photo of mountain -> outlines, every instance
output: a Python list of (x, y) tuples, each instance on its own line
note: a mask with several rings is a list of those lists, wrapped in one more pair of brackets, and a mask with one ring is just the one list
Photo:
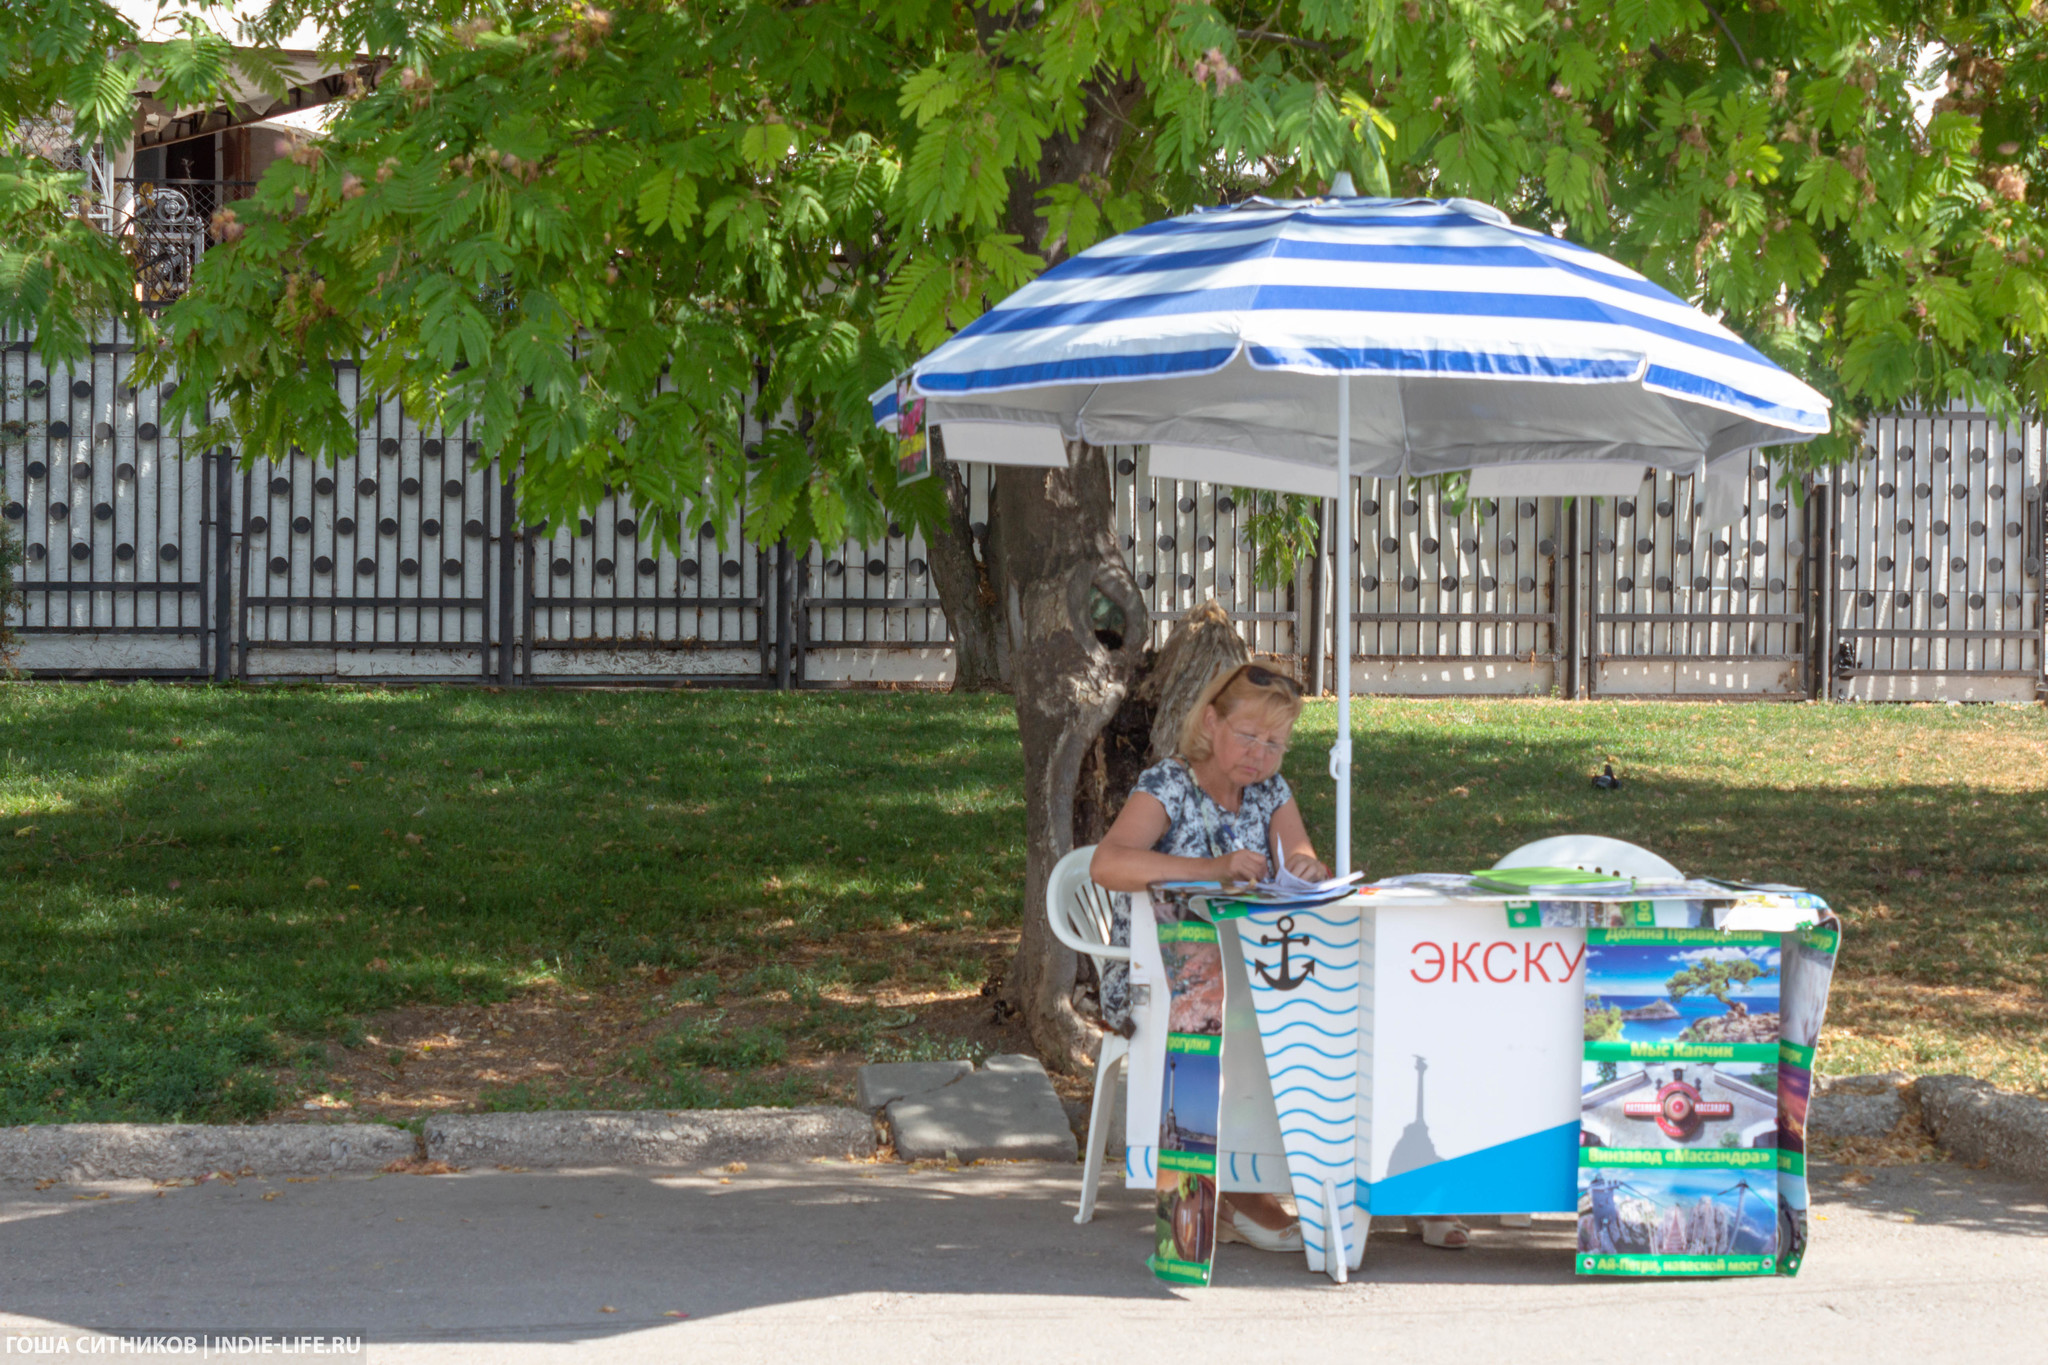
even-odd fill
[(1670, 1256), (1774, 1255), (1778, 1220), (1775, 1172), (1767, 1168), (1701, 1170), (1621, 1167), (1581, 1169), (1578, 1250), (1583, 1253)]

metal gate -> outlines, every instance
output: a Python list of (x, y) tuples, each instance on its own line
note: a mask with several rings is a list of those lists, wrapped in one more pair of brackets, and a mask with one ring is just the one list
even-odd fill
[[(512, 680), (511, 632), (501, 607), (512, 603), (496, 570), (504, 561), (509, 490), (491, 469), (475, 468), (479, 450), (466, 431), (423, 431), (393, 403), (358, 407), (356, 452), (330, 466), (298, 453), (256, 464), (239, 477), (237, 676), (334, 675), (344, 653), (357, 660), (362, 676), (436, 676)], [(346, 397), (354, 397), (360, 377), (352, 368), (335, 376)]]
[(2043, 458), (2041, 430), (1997, 425), (1981, 412), (1904, 413), (1875, 422), (1868, 457), (1833, 489), (1832, 664), (1836, 695), (1886, 699), (1936, 695), (2031, 699), (2043, 668)]
[(1635, 496), (1586, 501), (1579, 513), (1587, 577), (1585, 596), (1590, 629), (1582, 662), (1583, 691), (1590, 695), (1806, 696), (1812, 679), (1813, 501), (1779, 484), (1779, 471), (1760, 459), (1750, 469), (1742, 505), (1730, 526), (1709, 526), (1692, 477), (1653, 472)]
[(1274, 587), (1258, 585), (1248, 522), (1252, 510), (1240, 504), (1238, 489), (1150, 476), (1148, 448), (1115, 447), (1110, 450), (1114, 483), (1116, 536), (1148, 604), (1152, 643), (1162, 645), (1173, 623), (1212, 596), (1224, 607), (1254, 653), (1277, 655), (1301, 654), (1305, 644), (1296, 635), (1303, 584), (1299, 575)]
[(1354, 652), (1354, 685), (1362, 690), (1403, 692), (1542, 693), (1554, 687), (1561, 646), (1560, 510), (1556, 499), (1475, 499), (1460, 505), (1448, 503), (1437, 490), (1391, 480), (1364, 480), (1354, 492), (1353, 525), (1359, 529), (1353, 550), (1358, 576), (1347, 638)]

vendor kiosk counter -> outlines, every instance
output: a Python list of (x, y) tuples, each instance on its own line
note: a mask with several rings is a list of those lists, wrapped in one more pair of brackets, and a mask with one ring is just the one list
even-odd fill
[[(1388, 886), (1310, 909), (1217, 918), (1226, 975), (1222, 1099), (1217, 1120), (1217, 1186), (1223, 1191), (1295, 1192), (1287, 1151), (1311, 1148), (1314, 1169), (1356, 1181), (1356, 1206), (1375, 1215), (1570, 1213), (1580, 1209), (1579, 1175), (1587, 1011), (1585, 980), (1588, 924), (1788, 931), (1813, 925), (1824, 909), (1815, 898), (1789, 892), (1722, 893), (1730, 899), (1704, 911), (1700, 899), (1632, 894), (1559, 903), (1418, 886)], [(1148, 896), (1133, 895), (1133, 1010), (1137, 1025), (1129, 1060), (1125, 1176), (1130, 1189), (1155, 1188), (1162, 1107), (1171, 1079), (1162, 1018), (1163, 967)], [(1750, 1126), (1767, 1141), (1776, 1115), (1760, 1107)], [(1355, 989), (1346, 989), (1346, 961), (1355, 962)]]

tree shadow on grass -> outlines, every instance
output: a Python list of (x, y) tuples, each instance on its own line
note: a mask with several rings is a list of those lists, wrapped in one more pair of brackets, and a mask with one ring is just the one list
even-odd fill
[[(349, 1018), (403, 1004), (495, 1000), (547, 975), (581, 980), (722, 961), (755, 968), (877, 929), (1013, 926), (1024, 913), (1020, 763), (1008, 698), (825, 694), (171, 688), (144, 685), (10, 688), (2, 698), (18, 765), (0, 781), (11, 808), (0, 856), (12, 900), (0, 926), (0, 984), (22, 999), (0, 1058), (0, 1121), (254, 1117), (269, 1108), (258, 1073), (284, 1064), (303, 1040), (342, 1035)], [(2037, 788), (1849, 780), (1805, 756), (1810, 740), (1881, 732), (1928, 745), (1976, 743), (1976, 731), (1925, 713), (1814, 708), (1514, 705), (1362, 703), (1356, 779), (1356, 864), (1374, 873), (1482, 868), (1521, 843), (1561, 832), (1603, 833), (1649, 846), (1689, 871), (1800, 883), (1824, 895), (1848, 924), (1836, 1017), (1872, 1034), (1860, 1056), (1927, 1051), (1959, 1017), (2004, 1082), (2048, 1090), (2048, 1030), (1989, 1002), (1924, 1023), (1930, 1041), (1901, 1040), (1897, 999), (1864, 1015), (1863, 983), (1999, 992), (2048, 989), (2048, 807)], [(1333, 794), (1319, 761), (1333, 718), (1322, 704), (1305, 716), (1289, 769), (1325, 854)], [(1624, 787), (1615, 793), (1590, 787), (1603, 755), (1618, 752)]]

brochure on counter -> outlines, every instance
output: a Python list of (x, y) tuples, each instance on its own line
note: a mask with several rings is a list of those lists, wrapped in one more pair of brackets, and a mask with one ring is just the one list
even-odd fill
[(1249, 909), (1320, 906), (1353, 895), (1365, 883), (1363, 872), (1317, 882), (1303, 879), (1283, 870), (1278, 876), (1256, 882), (1219, 881), (1176, 881), (1153, 883), (1149, 888), (1154, 894), (1206, 900), (1212, 918), (1239, 918)]

